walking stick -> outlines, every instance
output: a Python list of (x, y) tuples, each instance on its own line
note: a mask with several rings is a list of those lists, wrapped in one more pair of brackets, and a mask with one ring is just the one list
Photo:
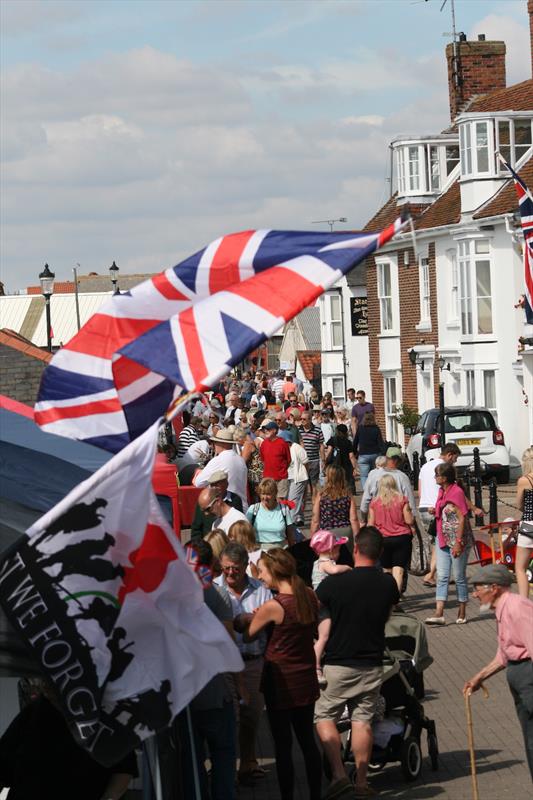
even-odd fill
[[(471, 694), (470, 690), (464, 694), (465, 699), (467, 723), (468, 740), (470, 756), (472, 783), (472, 788), (473, 800), (479, 800), (479, 796), (477, 780), (477, 773), (475, 755), (474, 744), (473, 725), (470, 700)], [(481, 687), (485, 699), (489, 698), (489, 693), (485, 686), (481, 683)]]

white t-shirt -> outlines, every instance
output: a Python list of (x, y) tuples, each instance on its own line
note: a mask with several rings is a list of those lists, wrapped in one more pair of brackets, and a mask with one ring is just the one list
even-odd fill
[(308, 463), (309, 459), (306, 451), (304, 447), (297, 443), (293, 443), (290, 448), (291, 456), (291, 462), (288, 468), (288, 478), (296, 483), (305, 482), (308, 480), (308, 472), (304, 465)]
[(202, 471), (197, 474), (193, 481), (195, 486), (200, 487), (208, 486), (208, 479), (216, 470), (224, 470), (228, 475), (228, 490), (239, 495), (242, 501), (244, 512), (248, 508), (247, 487), (247, 468), (246, 463), (243, 458), (232, 449), (226, 449), (209, 461)]
[(213, 523), (212, 529), (221, 529), (227, 534), (232, 524), (241, 520), (247, 520), (246, 516), (241, 512), (235, 508), (231, 507), (229, 511), (224, 516), (216, 518)]
[(439, 464), (445, 463), (443, 459), (437, 458), (426, 462), (421, 468), (419, 474), (419, 489), (420, 493), (419, 500), (419, 508), (426, 508), (435, 507), (439, 489), (435, 479), (435, 467)]

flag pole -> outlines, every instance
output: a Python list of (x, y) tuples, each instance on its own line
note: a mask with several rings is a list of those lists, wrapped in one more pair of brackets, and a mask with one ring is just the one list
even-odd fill
[(196, 800), (202, 800), (201, 796), (198, 766), (192, 721), (190, 708), (190, 704), (187, 704), (186, 711), (187, 723), (192, 759), (192, 765)]

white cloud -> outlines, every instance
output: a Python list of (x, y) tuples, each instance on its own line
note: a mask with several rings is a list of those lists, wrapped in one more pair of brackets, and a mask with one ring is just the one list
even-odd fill
[[(488, 40), (503, 40), (506, 44), (506, 50), (507, 84), (510, 85), (531, 78), (531, 61), (529, 31), (526, 24), (522, 24), (506, 14), (489, 14), (474, 26), (469, 34), (468, 39), (477, 39), (478, 34), (485, 34)], [(525, 3), (522, 3), (522, 10), (525, 10)], [(522, 14), (525, 23), (526, 16)]]

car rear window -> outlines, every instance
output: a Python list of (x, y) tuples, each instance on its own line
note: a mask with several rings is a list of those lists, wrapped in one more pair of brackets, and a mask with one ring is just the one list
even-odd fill
[(466, 412), (455, 414), (447, 414), (445, 428), (447, 433), (462, 433), (469, 432), (490, 431), (495, 429), (495, 425), (494, 420), (491, 414), (487, 412), (474, 411), (470, 413)]

